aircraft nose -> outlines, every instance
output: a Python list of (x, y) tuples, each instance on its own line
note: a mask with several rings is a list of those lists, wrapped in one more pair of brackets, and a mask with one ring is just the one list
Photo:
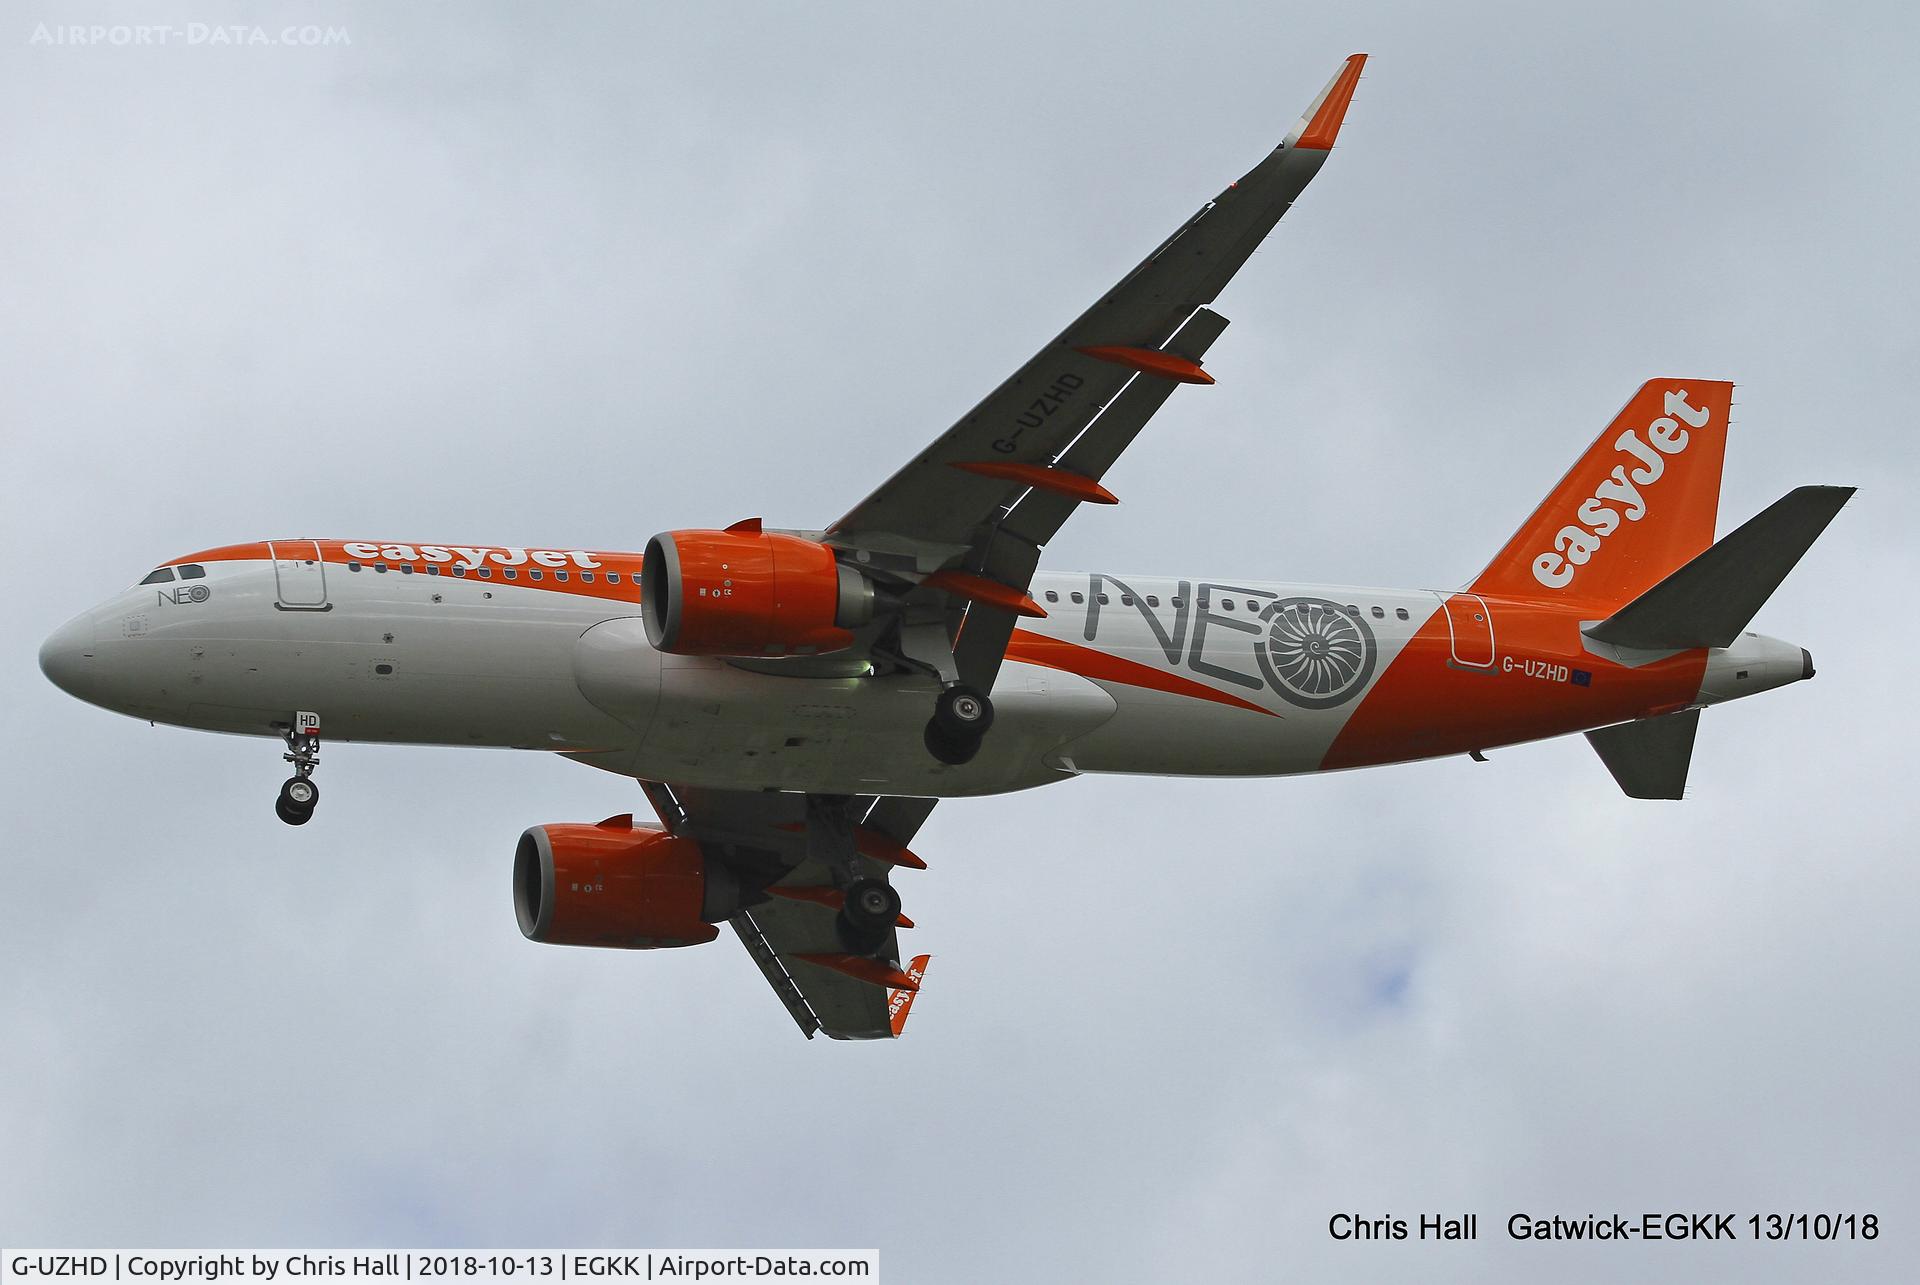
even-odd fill
[(65, 624), (44, 642), (39, 653), (39, 664), (47, 678), (67, 693), (83, 699), (88, 698), (96, 679), (93, 646), (92, 620), (90, 614), (81, 616)]

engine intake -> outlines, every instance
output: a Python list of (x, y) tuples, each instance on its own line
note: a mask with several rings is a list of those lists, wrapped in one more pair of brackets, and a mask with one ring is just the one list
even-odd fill
[(647, 544), (642, 567), (642, 615), (650, 642), (658, 650), (680, 655), (721, 656), (813, 655), (841, 650), (852, 643), (854, 629), (872, 619), (874, 596), (871, 583), (855, 569), (839, 563), (829, 547), (796, 536), (747, 529), (673, 531), (654, 536)]
[(632, 949), (686, 946), (714, 940), (719, 930), (702, 918), (707, 894), (707, 863), (697, 842), (650, 827), (635, 827), (630, 816), (594, 825), (565, 824), (532, 827), (523, 833), (516, 849), (513, 877), (514, 906), (520, 929), (527, 938), (540, 943)]

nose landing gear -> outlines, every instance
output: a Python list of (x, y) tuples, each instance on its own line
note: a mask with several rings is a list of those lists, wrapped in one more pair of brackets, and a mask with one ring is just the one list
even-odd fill
[(304, 825), (311, 818), (319, 800), (319, 790), (312, 777), (318, 765), (319, 743), (319, 720), (316, 714), (303, 711), (295, 714), (294, 724), (283, 734), (289, 751), (282, 757), (293, 766), (295, 775), (282, 784), (275, 805), (276, 816), (288, 825)]

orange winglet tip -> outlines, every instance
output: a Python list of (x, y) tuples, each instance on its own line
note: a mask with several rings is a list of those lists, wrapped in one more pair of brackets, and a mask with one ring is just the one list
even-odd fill
[(724, 529), (729, 532), (748, 534), (760, 534), (763, 530), (763, 519), (755, 517), (737, 521)]
[[(895, 989), (889, 992), (888, 1003), (889, 1021), (891, 1033), (896, 1039), (901, 1034), (917, 993), (917, 985), (915, 990)], [(930, 955), (921, 955), (914, 958), (907, 967), (907, 975), (917, 983), (923, 978), (930, 959)]]
[(631, 812), (609, 817), (598, 823), (596, 828), (615, 829), (634, 829), (634, 816)]
[(1101, 504), (1117, 504), (1118, 498), (1092, 478), (1060, 468), (1033, 464), (996, 461), (955, 461), (950, 467), (987, 477), (1016, 482), (1032, 488), (1066, 496), (1080, 501)]
[(1296, 141), (1295, 147), (1324, 150), (1333, 146), (1353, 97), (1367, 54), (1352, 54), (1324, 92), (1306, 128)]
[(918, 980), (891, 963), (857, 955), (837, 953), (798, 953), (791, 958), (833, 970), (860, 981), (879, 986), (911, 992), (918, 991)]
[(856, 851), (864, 857), (890, 865), (920, 870), (928, 869), (926, 863), (905, 846), (879, 832), (863, 827), (856, 827), (854, 834)]
[(1011, 611), (1022, 616), (1044, 618), (1047, 614), (1029, 595), (1017, 589), (969, 572), (957, 570), (942, 570), (921, 581), (923, 587), (940, 589), (955, 595)]
[[(845, 895), (843, 891), (829, 887), (815, 885), (807, 886), (791, 886), (771, 885), (766, 890), (768, 894), (791, 900), (810, 903), (837, 911), (844, 907)], [(916, 926), (905, 914), (897, 914), (896, 927), (911, 929)]]
[(1196, 361), (1169, 352), (1124, 346), (1092, 346), (1077, 349), (1085, 355), (1127, 367), (1139, 372), (1193, 384), (1212, 384), (1216, 382)]

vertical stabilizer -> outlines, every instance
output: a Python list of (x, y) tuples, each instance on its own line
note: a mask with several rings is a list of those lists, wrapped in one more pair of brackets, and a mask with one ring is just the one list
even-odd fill
[(1646, 383), (1469, 588), (1482, 595), (1615, 607), (1636, 597), (1713, 544), (1732, 388), (1728, 382), (1669, 378)]

